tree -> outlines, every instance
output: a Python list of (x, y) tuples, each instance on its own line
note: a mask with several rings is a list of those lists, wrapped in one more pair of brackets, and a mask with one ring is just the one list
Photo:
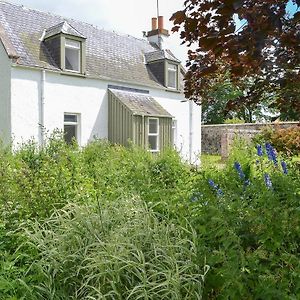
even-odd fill
[[(229, 119), (238, 119), (250, 123), (257, 121), (268, 121), (277, 116), (276, 110), (269, 107), (277, 95), (274, 91), (269, 91), (263, 86), (263, 82), (258, 76), (245, 78), (241, 80), (239, 86), (236, 85), (230, 80), (229, 73), (225, 74), (226, 75), (220, 74), (210, 81), (210, 86), (208, 91), (202, 93), (202, 99), (205, 99), (202, 109), (202, 121), (207, 124), (212, 124), (223, 123)], [(259, 98), (260, 102), (253, 101)], [(243, 101), (243, 99), (247, 99), (247, 101)]]
[[(236, 101), (228, 101), (226, 109), (231, 110), (241, 106), (254, 105), (260, 103), (262, 94), (272, 91), (273, 95), (273, 102), (271, 106), (276, 107), (285, 114), (300, 119), (300, 75), (299, 71), (300, 63), (300, 12), (298, 12), (300, 0), (190, 0), (186, 0), (184, 4), (185, 8), (173, 14), (171, 19), (174, 23), (173, 32), (181, 30), (180, 35), (183, 43), (189, 46), (196, 45), (195, 50), (188, 50), (188, 71), (185, 77), (185, 96), (198, 102), (200, 98), (204, 105), (208, 100), (205, 94), (210, 90), (212, 82), (217, 75), (229, 73), (232, 81), (238, 86), (242, 86), (246, 78), (255, 78), (257, 86), (253, 88), (252, 97), (241, 97)], [(291, 3), (296, 12), (292, 14), (290, 7)]]

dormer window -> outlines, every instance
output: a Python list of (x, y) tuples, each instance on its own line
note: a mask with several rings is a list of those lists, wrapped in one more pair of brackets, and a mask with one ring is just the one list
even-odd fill
[(167, 63), (167, 86), (168, 88), (177, 89), (178, 85), (178, 65), (176, 64)]
[(69, 71), (81, 72), (81, 42), (65, 38), (65, 68), (68, 72)]
[(179, 79), (180, 61), (174, 56), (170, 50), (166, 49), (167, 50), (159, 50), (151, 52), (145, 53), (145, 59), (147, 66), (159, 83), (170, 90), (175, 91), (179, 91)]
[(64, 72), (71, 73), (76, 73), (85, 74), (85, 67), (86, 57), (85, 59), (86, 40), (85, 36), (78, 31), (71, 25), (66, 21), (63, 22), (49, 28), (43, 33), (43, 37), (44, 43), (47, 48), (51, 54), (56, 66)]

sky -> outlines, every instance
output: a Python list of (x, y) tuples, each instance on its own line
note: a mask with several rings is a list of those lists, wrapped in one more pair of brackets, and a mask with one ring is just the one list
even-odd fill
[[(107, 30), (112, 30), (121, 33), (131, 35), (138, 38), (143, 38), (142, 31), (151, 31), (151, 18), (157, 16), (157, 0), (6, 0), (27, 7), (68, 17), (86, 22)], [(169, 19), (174, 12), (183, 9), (184, 0), (159, 0), (159, 14), (164, 16), (165, 22), (165, 28), (171, 32), (172, 24)], [(168, 40), (169, 47), (176, 56), (184, 63), (187, 57), (187, 47), (180, 45), (181, 41), (178, 33), (171, 35)]]

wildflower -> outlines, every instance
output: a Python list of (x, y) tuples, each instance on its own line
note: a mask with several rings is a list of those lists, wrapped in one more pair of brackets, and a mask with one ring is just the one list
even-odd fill
[(262, 155), (263, 157), (263, 148), (259, 143), (256, 148), (257, 148), (257, 155), (261, 157)]
[(212, 179), (209, 179), (208, 182), (211, 187), (215, 190), (218, 196), (222, 196), (223, 195), (223, 191), (217, 186), (219, 185), (216, 185)]
[(265, 183), (268, 189), (272, 189), (272, 182), (270, 177), (269, 174), (265, 173), (264, 176)]
[(191, 202), (196, 202), (201, 198), (203, 197), (203, 194), (199, 192), (194, 192), (190, 199)]
[(278, 165), (277, 158), (275, 150), (270, 143), (266, 143), (265, 146), (268, 158), (271, 162), (272, 160), (275, 166), (277, 166)]
[(249, 186), (250, 184), (250, 180), (248, 179), (246, 180), (245, 180), (244, 184), (245, 186)]
[(234, 166), (237, 171), (240, 178), (240, 179), (244, 180), (242, 179), (245, 179), (245, 175), (243, 171), (239, 162), (235, 162), (234, 165)]
[(283, 173), (287, 175), (288, 173), (287, 165), (285, 161), (281, 161), (281, 165), (283, 172)]
[(223, 192), (219, 187), (217, 190), (217, 195), (219, 196), (223, 196)]
[(212, 179), (209, 179), (208, 181), (210, 186), (214, 188), (215, 189), (217, 187)]

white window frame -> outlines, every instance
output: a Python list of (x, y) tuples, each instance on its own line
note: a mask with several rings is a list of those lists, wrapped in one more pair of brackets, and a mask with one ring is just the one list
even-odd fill
[(177, 121), (176, 119), (172, 119), (172, 139), (173, 147), (176, 148), (177, 142), (177, 131), (178, 127), (177, 126)]
[[(154, 137), (153, 136), (157, 138), (157, 149), (149, 149), (150, 152), (159, 152), (160, 147), (159, 142), (160, 132), (159, 127), (160, 129), (159, 122), (159, 118), (151, 117), (149, 117), (148, 120), (148, 148), (150, 144), (149, 142), (149, 138), (150, 136)], [(155, 133), (150, 133), (150, 120), (157, 120), (157, 132)]]
[[(71, 39), (69, 38), (65, 38), (64, 48), (65, 48), (64, 54), (65, 56), (65, 70), (69, 72), (81, 73), (82, 65), (81, 67), (81, 63), (82, 57), (81, 59), (82, 53), (82, 43), (80, 41)], [(75, 70), (69, 69), (66, 67), (66, 49), (78, 50), (78, 62), (79, 70)], [(67, 45), (68, 41), (75, 42), (79, 44), (78, 46)]]
[[(172, 89), (177, 90), (178, 88), (178, 65), (174, 63), (171, 63), (167, 62), (167, 80), (166, 84), (169, 89)], [(169, 72), (171, 72), (175, 73), (175, 88), (174, 86), (170, 86), (169, 84), (169, 80), (170, 76), (169, 77)], [(175, 70), (174, 68), (175, 66)]]
[[(80, 127), (81, 122), (80, 114), (78, 113), (73, 113), (65, 112), (64, 115), (64, 128), (66, 125), (68, 126), (72, 125), (75, 126), (75, 138), (79, 146), (80, 144), (81, 146), (80, 139), (80, 132), (81, 134)], [(70, 116), (68, 115), (75, 116), (76, 116), (76, 120), (75, 122), (69, 121), (65, 121), (65, 116)], [(65, 129), (64, 132), (65, 134)]]

